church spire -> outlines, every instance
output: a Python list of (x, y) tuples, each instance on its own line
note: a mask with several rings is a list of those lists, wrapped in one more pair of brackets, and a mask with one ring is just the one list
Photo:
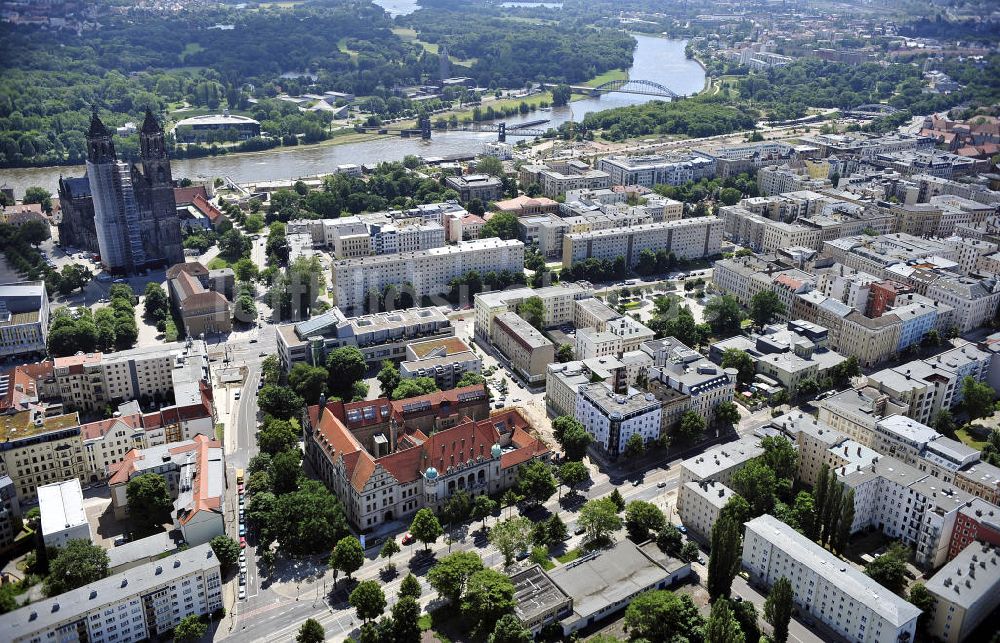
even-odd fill
[(154, 159), (161, 160), (166, 158), (166, 152), (164, 142), (164, 132), (158, 121), (150, 109), (147, 108), (140, 133), (140, 149), (141, 159), (148, 160)]
[(162, 129), (158, 121), (152, 112), (151, 109), (147, 108), (141, 130), (142, 134), (157, 134), (162, 133)]
[(87, 136), (93, 138), (106, 137), (110, 137), (110, 132), (101, 120), (98, 114), (98, 110), (95, 105), (92, 109), (92, 116)]

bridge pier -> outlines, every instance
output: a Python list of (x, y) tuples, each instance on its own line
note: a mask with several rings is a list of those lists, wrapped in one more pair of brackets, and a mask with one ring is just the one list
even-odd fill
[(506, 123), (501, 121), (498, 125), (498, 142), (506, 142)]
[(419, 122), (421, 138), (424, 140), (431, 140), (431, 125), (430, 118), (426, 116), (421, 118)]

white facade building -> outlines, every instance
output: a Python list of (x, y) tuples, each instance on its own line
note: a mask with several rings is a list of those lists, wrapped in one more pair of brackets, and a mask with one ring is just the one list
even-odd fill
[(661, 405), (652, 394), (636, 392), (625, 394), (618, 394), (602, 382), (580, 386), (577, 394), (575, 416), (599, 445), (611, 456), (617, 456), (623, 453), (628, 440), (634, 435), (640, 435), (644, 444), (657, 439), (660, 433)]
[(41, 514), (41, 526), (44, 543), (48, 547), (63, 547), (71, 540), (80, 539), (92, 542), (92, 532), (84, 509), (82, 489), (79, 479), (74, 479), (42, 486), (37, 488), (39, 507)]

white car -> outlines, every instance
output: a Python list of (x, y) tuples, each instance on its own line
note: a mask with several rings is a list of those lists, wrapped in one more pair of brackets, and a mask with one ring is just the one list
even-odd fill
[(246, 599), (247, 594), (245, 586), (241, 586), (239, 590), (239, 599), (242, 600)]

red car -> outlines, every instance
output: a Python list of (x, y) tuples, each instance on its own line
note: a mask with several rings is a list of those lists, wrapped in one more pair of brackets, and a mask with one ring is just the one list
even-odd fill
[(407, 545), (411, 544), (416, 540), (410, 532), (406, 532), (402, 538), (402, 544)]
[(240, 546), (241, 548), (245, 548), (247, 545), (247, 543), (245, 537), (240, 537)]

